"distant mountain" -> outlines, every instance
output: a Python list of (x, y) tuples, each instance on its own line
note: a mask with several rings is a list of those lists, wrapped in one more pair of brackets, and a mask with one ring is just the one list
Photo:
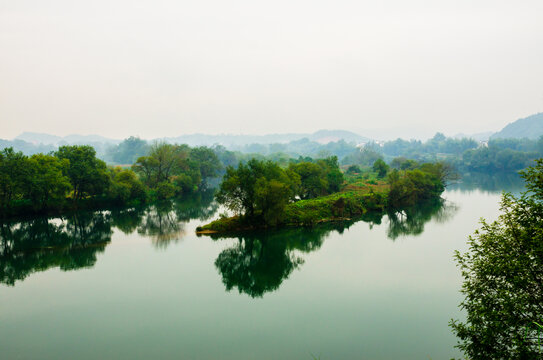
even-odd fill
[(523, 138), (536, 139), (543, 135), (543, 113), (540, 113), (524, 118), (518, 120), (505, 126), (502, 130), (491, 136), (491, 139), (504, 138)]
[(306, 138), (310, 140), (324, 144), (341, 140), (358, 143), (368, 141), (369, 139), (352, 132), (341, 130), (320, 130), (312, 134), (308, 133), (293, 133), (279, 134), (257, 135), (237, 135), (225, 134), (215, 135), (197, 134), (183, 135), (176, 137), (163, 138), (162, 140), (172, 143), (182, 143), (194, 146), (219, 144), (228, 147), (234, 147), (252, 144), (261, 144), (286, 143)]
[(18, 139), (12, 140), (8, 140), (0, 139), (0, 150), (5, 148), (12, 147), (16, 152), (20, 151), (27, 155), (32, 155), (38, 153), (48, 153), (57, 149), (55, 146), (49, 144), (45, 145), (41, 143), (37, 144), (33, 144), (33, 143)]
[(29, 143), (36, 144), (42, 144), (46, 145), (53, 144), (57, 144), (62, 141), (62, 137), (43, 133), (25, 132), (13, 139), (15, 140), (21, 140)]
[(320, 130), (307, 137), (311, 140), (324, 144), (331, 142), (336, 142), (340, 140), (343, 140), (347, 142), (361, 143), (362, 142), (368, 142), (370, 139), (349, 131), (341, 130)]
[(79, 135), (75, 134), (62, 137), (43, 133), (25, 132), (15, 138), (14, 140), (20, 140), (37, 145), (39, 144), (48, 145), (54, 145), (56, 146), (66, 144), (94, 144), (98, 143), (109, 144), (115, 144), (120, 143), (120, 140), (110, 139), (102, 136), (96, 135)]
[(121, 142), (121, 140), (107, 138), (99, 135), (81, 135), (73, 134), (64, 137), (62, 140), (70, 144), (85, 144), (100, 143), (113, 144), (117, 144)]

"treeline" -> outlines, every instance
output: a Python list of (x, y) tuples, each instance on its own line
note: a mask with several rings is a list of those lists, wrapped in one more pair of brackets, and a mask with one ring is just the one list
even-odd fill
[(369, 143), (353, 152), (342, 159), (341, 163), (347, 165), (355, 164), (365, 166), (371, 166), (378, 158), (389, 162), (398, 157), (415, 160), (420, 162), (447, 161), (463, 172), (480, 171), (503, 172), (521, 170), (530, 165), (534, 159), (543, 156), (543, 137), (537, 140), (525, 139), (492, 139), (487, 142), (479, 143), (471, 139), (458, 139), (448, 138), (439, 133), (424, 143), (418, 140), (407, 141), (402, 139), (386, 142), (380, 145), (376, 143)]
[[(398, 139), (384, 142), (370, 142), (363, 145), (341, 140), (324, 144), (304, 138), (286, 143), (250, 144), (228, 148), (218, 144), (210, 147), (224, 166), (236, 166), (240, 161), (245, 163), (254, 158), (261, 160), (271, 160), (287, 167), (291, 160), (301, 157), (323, 158), (336, 155), (342, 165), (352, 165), (371, 166), (378, 158), (388, 162), (397, 157), (403, 157), (421, 162), (431, 162), (445, 160), (452, 163), (462, 172), (481, 171), (516, 171), (527, 167), (533, 159), (543, 156), (543, 137), (537, 140), (525, 139), (492, 139), (487, 142), (480, 142), (467, 138), (460, 139), (447, 137), (438, 132), (434, 137), (426, 141)], [(147, 155), (151, 149), (152, 143), (136, 137), (129, 137), (117, 145), (91, 144), (97, 151), (97, 157), (109, 164), (120, 165), (131, 165), (140, 157)], [(45, 153), (55, 150), (52, 146), (35, 145), (18, 140), (9, 142), (0, 140), (0, 148), (10, 146), (28, 155), (40, 152)]]
[(29, 157), (8, 147), (0, 152), (0, 213), (4, 216), (45, 212), (56, 212), (69, 209), (94, 208), (118, 205), (133, 205), (156, 199), (166, 199), (207, 188), (207, 179), (217, 176), (222, 166), (217, 156), (211, 149), (203, 147), (191, 148), (185, 145), (176, 145), (157, 143), (150, 147), (147, 155), (139, 157), (131, 168), (108, 167), (105, 162), (97, 158), (94, 148), (82, 145), (62, 146), (56, 151), (49, 154), (35, 154)]

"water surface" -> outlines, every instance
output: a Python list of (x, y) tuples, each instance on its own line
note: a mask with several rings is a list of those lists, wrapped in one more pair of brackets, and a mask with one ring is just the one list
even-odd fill
[[(460, 354), (453, 347), (457, 341), (447, 325), (450, 319), (463, 316), (459, 310), (461, 277), (453, 261), (454, 250), (466, 250), (466, 239), (478, 226), (479, 218), (496, 219), (501, 186), (493, 184), (488, 189), (468, 182), (445, 191), (443, 204), (421, 207), (404, 213), (341, 224), (329, 224), (312, 229), (293, 229), (245, 234), (235, 238), (196, 237), (194, 229), (214, 216), (218, 210), (210, 196), (200, 196), (180, 202), (146, 208), (78, 214), (59, 219), (38, 218), (1, 224), (0, 263), (0, 346), (2, 359), (147, 359), (151, 358), (192, 359), (320, 359), (447, 359)], [(511, 191), (518, 188), (515, 184), (501, 187)]]

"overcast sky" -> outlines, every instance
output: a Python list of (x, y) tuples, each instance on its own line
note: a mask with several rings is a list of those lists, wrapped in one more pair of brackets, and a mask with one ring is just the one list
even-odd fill
[(150, 1), (0, 0), (0, 138), (11, 138), (25, 131), (44, 132), (60, 135), (76, 133), (122, 138), (133, 135), (149, 138), (200, 132), (258, 134), (284, 132), (312, 132), (319, 129), (348, 129), (365, 135), (414, 137), (418, 132), (423, 138), (439, 131), (449, 134), (494, 131), (519, 118), (543, 111), (543, 1), (453, 0), (412, 1), (406, 0), (346, 1), (284, 0), (264, 1), (248, 0)]

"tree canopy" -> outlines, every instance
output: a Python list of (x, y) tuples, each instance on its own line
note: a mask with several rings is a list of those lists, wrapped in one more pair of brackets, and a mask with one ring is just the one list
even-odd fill
[(270, 161), (263, 161), (252, 159), (246, 164), (240, 163), (236, 169), (228, 166), (216, 197), (218, 202), (234, 212), (246, 215), (251, 218), (261, 216), (266, 223), (275, 224), (279, 221), (284, 208), (289, 201), (294, 198), (295, 192), (300, 182), (299, 176), (294, 172), (285, 170), (275, 163)]
[(96, 151), (90, 146), (75, 145), (71, 146), (61, 146), (55, 154), (60, 160), (67, 160), (70, 165), (66, 168), (65, 172), (69, 179), (73, 188), (73, 198), (76, 202), (83, 197), (103, 194), (108, 188), (110, 180), (107, 173), (107, 168), (106, 163), (96, 157)]
[(541, 359), (539, 344), (543, 321), (543, 160), (539, 159), (535, 165), (522, 173), (527, 185), (528, 190), (519, 197), (506, 193), (502, 196), (501, 207), (502, 212), (497, 221), (490, 223), (483, 220), (481, 229), (476, 231), (469, 239), (469, 250), (464, 253), (456, 252), (455, 257), (464, 279), (462, 290), (465, 298), (461, 305), (467, 315), (465, 322), (451, 321), (451, 325), (459, 340), (458, 347), (471, 359)]

